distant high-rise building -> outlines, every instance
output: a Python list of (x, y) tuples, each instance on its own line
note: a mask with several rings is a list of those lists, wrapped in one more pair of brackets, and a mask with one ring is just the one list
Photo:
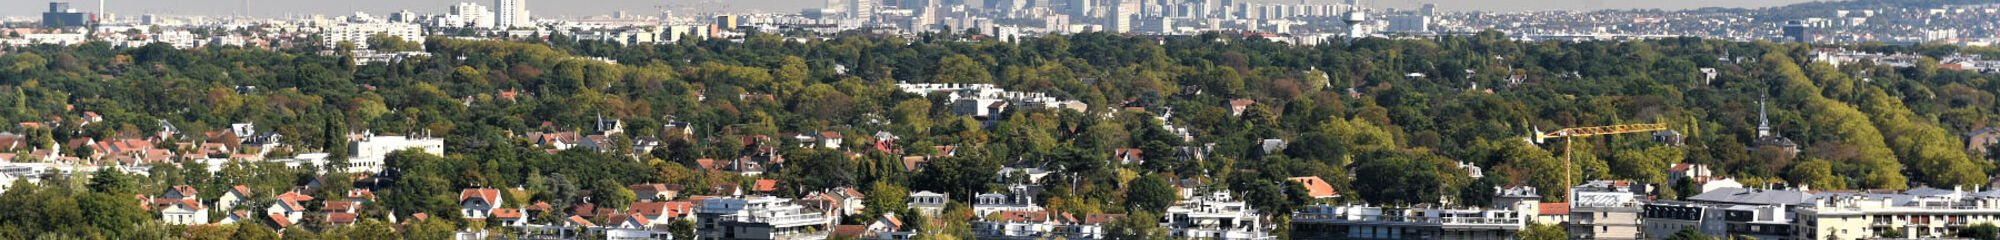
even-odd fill
[(464, 27), (487, 28), (494, 28), (496, 25), (496, 17), (493, 12), (485, 6), (469, 2), (462, 2), (449, 7), (449, 15), (456, 16), (458, 21), (448, 24)]
[(1132, 19), (1136, 8), (1135, 3), (1130, 0), (1112, 0), (1111, 2), (1113, 7), (1111, 17), (1107, 22), (1110, 24), (1109, 31), (1115, 33), (1123, 33), (1130, 32), (1132, 27)]
[(1412, 33), (1422, 33), (1429, 32), (1429, 28), (1431, 23), (1431, 17), (1427, 16), (1412, 16), (1404, 15), (1398, 16), (1388, 17), (1389, 25), (1387, 30), (1391, 32)]
[(876, 0), (851, 0), (847, 9), (845, 9), (853, 18), (860, 19), (864, 22), (869, 22), (873, 20), (876, 12)]
[(496, 26), (502, 28), (508, 28), (528, 26), (532, 26), (533, 24), (530, 19), (530, 13), (526, 7), (526, 0), (496, 0), (497, 9), (493, 11), (497, 13), (496, 22)]
[(1783, 36), (1788, 40), (1796, 42), (1806, 42), (1809, 40), (1808, 35), (1809, 35), (1807, 26), (1803, 21), (1795, 20), (1791, 20), (1786, 22), (1782, 27)]
[(716, 17), (716, 24), (719, 28), (727, 30), (734, 30), (738, 26), (739, 22), (737, 17), (732, 15), (721, 15)]
[(155, 25), (157, 20), (157, 16), (152, 14), (146, 14), (141, 16), (141, 24), (144, 25)]
[(1422, 5), (1420, 9), (1420, 14), (1424, 16), (1437, 16), (1437, 8), (1436, 4), (1432, 3), (1427, 3)]
[(84, 26), (91, 20), (89, 14), (81, 12), (71, 9), (68, 2), (49, 2), (49, 11), (43, 13), (42, 26), (50, 28), (60, 28)]

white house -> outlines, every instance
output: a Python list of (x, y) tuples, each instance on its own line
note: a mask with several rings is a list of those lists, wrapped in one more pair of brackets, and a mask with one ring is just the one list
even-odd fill
[(162, 204), (160, 210), (161, 215), (160, 219), (163, 223), (179, 225), (196, 225), (209, 223), (209, 215), (207, 214), (206, 207), (198, 200), (194, 198), (185, 198), (181, 199), (158, 199), (154, 202)]
[(460, 199), (461, 211), (463, 218), (468, 219), (484, 219), (492, 215), (494, 209), (502, 204), (502, 199), (499, 189), (483, 188), (476, 189), (466, 189), (462, 191)]

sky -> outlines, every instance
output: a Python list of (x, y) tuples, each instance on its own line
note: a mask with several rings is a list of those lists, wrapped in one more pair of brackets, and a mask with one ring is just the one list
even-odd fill
[[(240, 12), (244, 1), (248, 1), (250, 10), (254, 15), (266, 17), (284, 16), (290, 14), (309, 14), (346, 15), (361, 10), (378, 16), (398, 10), (408, 10), (420, 13), (437, 13), (445, 11), (448, 5), (458, 2), (476, 2), (491, 8), (495, 3), (491, 0), (202, 0), (105, 0), (106, 11), (118, 14), (207, 15), (226, 15)], [(1377, 8), (1413, 8), (1422, 3), (1437, 3), (1441, 9), (1452, 11), (1484, 10), (1489, 11), (1522, 11), (1559, 9), (1579, 10), (1645, 8), (1678, 9), (1709, 7), (1768, 7), (1815, 0), (1363, 0), (1366, 5)], [(703, 7), (708, 9), (725, 8), (740, 10), (756, 9), (772, 12), (794, 12), (800, 9), (822, 7), (825, 0), (527, 0), (529, 9), (536, 15), (569, 16), (573, 17), (607, 15), (615, 11), (624, 10), (632, 14), (649, 14), (657, 11), (654, 6), (673, 4)], [(0, 0), (0, 16), (35, 18), (47, 8), (47, 0)], [(71, 0), (72, 7), (84, 11), (95, 11), (98, 5), (97, 1)], [(1301, 0), (1254, 0), (1252, 1), (1296, 3)], [(1341, 0), (1303, 0), (1316, 3), (1331, 3)]]

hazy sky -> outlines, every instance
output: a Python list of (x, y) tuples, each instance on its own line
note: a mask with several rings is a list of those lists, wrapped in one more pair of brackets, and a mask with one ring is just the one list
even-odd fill
[[(1708, 7), (1767, 7), (1814, 0), (1363, 0), (1370, 7), (1412, 8), (1421, 3), (1437, 3), (1443, 9), (1456, 11), (1469, 10), (1512, 11), (1558, 9), (1655, 8), (1674, 9)], [(576, 16), (604, 15), (619, 10), (625, 10), (633, 14), (647, 14), (656, 11), (654, 5), (675, 4), (702, 6), (712, 9), (724, 5), (731, 9), (757, 9), (769, 11), (791, 12), (803, 8), (823, 6), (824, 0), (528, 0), (528, 6), (535, 15)], [(457, 2), (475, 2), (491, 7), (495, 3), (491, 0), (466, 1), (462, 0), (248, 0), (252, 12), (259, 16), (281, 16), (292, 13), (341, 15), (359, 11), (380, 15), (393, 11), (405, 9), (422, 13), (443, 12), (448, 5)], [(126, 15), (151, 13), (166, 14), (232, 14), (240, 11), (243, 0), (104, 0), (109, 12)], [(46, 0), (0, 0), (0, 16), (36, 17), (48, 7)], [(72, 8), (94, 12), (98, 5), (96, 1), (72, 0)], [(1300, 0), (1253, 0), (1267, 2), (1296, 2)], [(1310, 2), (1336, 2), (1341, 0), (1303, 0)]]

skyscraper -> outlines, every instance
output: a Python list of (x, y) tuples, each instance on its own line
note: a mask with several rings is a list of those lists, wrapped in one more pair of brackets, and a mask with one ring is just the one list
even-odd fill
[(529, 12), (526, 7), (526, 0), (496, 0), (497, 8), (493, 11), (497, 14), (496, 21), (496, 27), (503, 28), (509, 28), (533, 25), (529, 17)]
[(860, 19), (864, 22), (870, 22), (874, 18), (875, 12), (876, 0), (851, 0), (848, 7), (850, 8), (845, 10), (850, 13), (853, 18)]

